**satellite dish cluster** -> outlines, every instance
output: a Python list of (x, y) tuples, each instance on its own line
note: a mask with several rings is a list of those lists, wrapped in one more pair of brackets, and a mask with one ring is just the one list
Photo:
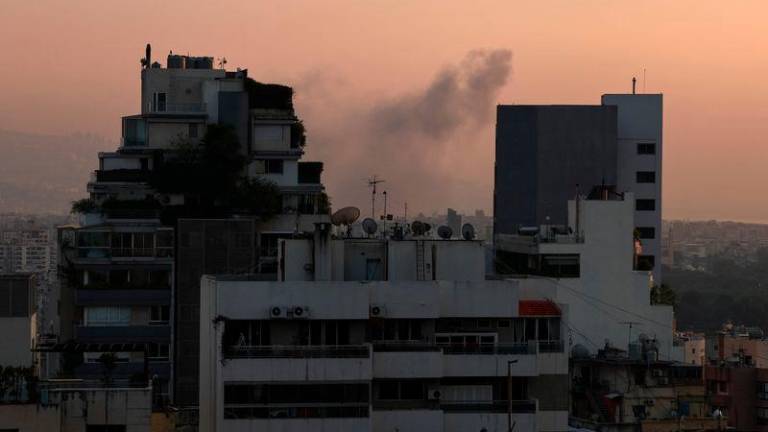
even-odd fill
[[(430, 236), (433, 226), (428, 223), (416, 220), (410, 224), (400, 225), (393, 227), (394, 233), (393, 238), (402, 239), (404, 232), (408, 232), (414, 237)], [(361, 214), (360, 210), (355, 207), (345, 207), (331, 214), (331, 221), (334, 226), (346, 226), (349, 230), (354, 223), (358, 220)], [(361, 225), (363, 231), (369, 236), (373, 236), (378, 232), (379, 226), (375, 219), (369, 217), (362, 220)], [(437, 228), (437, 236), (442, 239), (447, 240), (453, 238), (454, 234), (453, 230), (450, 226), (442, 225)], [(461, 228), (461, 237), (465, 240), (473, 240), (476, 234), (473, 226), (466, 222)]]

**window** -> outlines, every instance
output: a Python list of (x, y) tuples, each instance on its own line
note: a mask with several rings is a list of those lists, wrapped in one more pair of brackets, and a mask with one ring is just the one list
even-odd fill
[(655, 201), (654, 199), (636, 199), (636, 211), (654, 211), (656, 210)]
[(168, 361), (170, 357), (170, 348), (169, 344), (162, 344), (152, 343), (147, 345), (147, 359), (155, 361)]
[(28, 282), (25, 280), (10, 280), (0, 282), (0, 317), (25, 317), (29, 316), (30, 310), (30, 303)]
[(167, 324), (169, 321), (170, 310), (169, 306), (165, 305), (156, 305), (150, 307), (150, 324)]
[(639, 238), (642, 239), (654, 239), (655, 237), (655, 227), (638, 227), (636, 228)]
[(378, 384), (377, 400), (419, 400), (426, 399), (426, 390), (425, 383), (420, 381), (383, 381)]
[(655, 263), (655, 256), (651, 255), (638, 255), (636, 258), (636, 263), (635, 270), (640, 271), (649, 271), (654, 269)]
[(158, 112), (165, 112), (167, 108), (167, 94), (164, 92), (155, 92), (153, 100), (153, 111)]
[(388, 319), (372, 321), (370, 325), (370, 336), (373, 341), (420, 341), (423, 339), (422, 326), (422, 320), (408, 319)]
[(198, 124), (196, 123), (190, 123), (188, 126), (188, 136), (191, 138), (197, 138), (198, 136)]
[(131, 311), (130, 307), (124, 306), (102, 306), (98, 307), (85, 307), (85, 326), (126, 326), (130, 324), (131, 316)]
[(268, 159), (264, 161), (265, 169), (265, 174), (283, 174), (283, 160), (275, 159)]
[(656, 153), (656, 144), (654, 143), (638, 143), (637, 146), (637, 151), (638, 155), (655, 155)]
[(639, 183), (655, 183), (656, 181), (656, 173), (653, 171), (637, 171), (636, 174), (636, 182)]

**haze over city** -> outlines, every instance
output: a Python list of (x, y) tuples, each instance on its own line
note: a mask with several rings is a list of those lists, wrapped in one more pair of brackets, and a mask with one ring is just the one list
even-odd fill
[[(765, 41), (764, 22), (766, 4), (758, 1), (737, 2), (726, 7), (720, 2), (683, 1), (613, 2), (604, 1), (492, 2), (288, 1), (277, 5), (264, 2), (189, 2), (185, 7), (163, 2), (3, 2), (0, 26), (5, 67), (0, 68), (0, 79), (7, 83), (0, 106), (0, 130), (68, 136), (76, 132), (103, 136), (106, 151), (120, 138), (120, 117), (138, 109), (138, 81), (139, 62), (144, 44), (151, 41), (159, 56), (170, 51), (227, 58), (230, 70), (240, 66), (261, 82), (282, 82), (295, 87), (297, 112), (304, 118), (309, 134), (306, 157), (326, 162), (328, 192), (336, 207), (353, 203), (365, 208), (370, 193), (363, 179), (376, 173), (385, 180), (394, 213), (408, 201), (410, 211), (429, 212), (451, 206), (467, 212), (477, 207), (491, 212), (493, 183), (494, 109), (495, 104), (599, 104), (599, 94), (630, 91), (631, 77), (638, 77), (638, 90), (665, 95), (664, 218), (676, 218), (768, 221), (768, 204), (756, 198), (763, 195), (761, 178), (768, 154), (761, 140), (768, 126)], [(447, 131), (405, 126), (393, 133), (392, 125), (413, 114)]]

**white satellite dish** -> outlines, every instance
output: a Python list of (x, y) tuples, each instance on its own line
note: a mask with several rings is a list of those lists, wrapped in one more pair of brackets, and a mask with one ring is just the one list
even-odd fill
[(362, 222), (362, 227), (363, 229), (367, 234), (372, 235), (377, 232), (377, 224), (375, 220), (371, 218), (365, 218)]
[(470, 224), (469, 223), (465, 223), (462, 227), (462, 237), (466, 240), (471, 240), (475, 238), (475, 231), (474, 227)]
[(452, 230), (449, 226), (443, 225), (438, 228), (437, 232), (439, 237), (446, 240), (451, 238), (453, 234)]
[(357, 221), (360, 215), (360, 210), (355, 207), (345, 207), (331, 214), (331, 221), (335, 226), (344, 225), (350, 225), (356, 221)]

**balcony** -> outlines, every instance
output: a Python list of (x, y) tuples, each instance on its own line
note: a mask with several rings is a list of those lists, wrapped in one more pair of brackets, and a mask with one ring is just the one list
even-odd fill
[(170, 327), (167, 325), (133, 325), (111, 326), (107, 325), (101, 326), (85, 326), (81, 325), (75, 327), (75, 338), (78, 342), (87, 343), (103, 343), (126, 342), (138, 343), (145, 342), (168, 342), (170, 338)]
[(373, 363), (373, 373), (376, 378), (438, 378), (442, 376), (443, 366), (443, 354), (441, 348), (431, 345), (403, 344), (378, 344), (374, 346)]
[(148, 109), (148, 113), (153, 114), (202, 114), (206, 113), (206, 103), (171, 103), (159, 102), (149, 104)]
[(511, 372), (515, 376), (539, 376), (537, 343), (519, 343), (517, 344), (482, 345), (474, 346), (450, 346), (444, 347), (443, 356), (443, 376), (450, 377), (479, 376), (506, 376), (508, 362), (516, 361)]
[(115, 306), (128, 305), (170, 305), (170, 288), (164, 289), (81, 289), (75, 290), (75, 305), (80, 306), (97, 306), (107, 304)]
[(117, 169), (113, 170), (95, 170), (95, 181), (100, 182), (125, 182), (129, 183), (148, 182), (150, 175), (150, 170), (132, 169)]
[(372, 376), (372, 366), (370, 345), (360, 345), (358, 346), (275, 346), (243, 347), (227, 350), (223, 356), (227, 359), (223, 368), (223, 380), (228, 381), (299, 381), (370, 380)]

